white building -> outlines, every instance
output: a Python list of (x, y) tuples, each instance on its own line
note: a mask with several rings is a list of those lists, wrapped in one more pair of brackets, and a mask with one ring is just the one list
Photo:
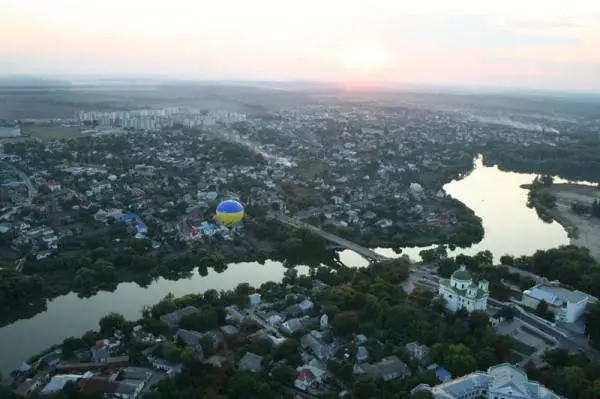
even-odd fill
[(556, 315), (556, 320), (566, 323), (572, 323), (578, 320), (585, 311), (588, 303), (593, 303), (598, 301), (598, 299), (583, 292), (579, 291), (571, 291), (561, 287), (548, 284), (539, 284), (523, 292), (522, 303), (526, 306), (535, 309), (541, 301), (545, 301), (548, 305), (548, 309)]
[(446, 308), (452, 311), (456, 311), (464, 307), (469, 313), (476, 310), (486, 310), (487, 306), (487, 301), (489, 294), (489, 289), (488, 282), (484, 280), (475, 283), (464, 265), (463, 265), (451, 275), (451, 279), (440, 279), (438, 289), (439, 295), (445, 299), (446, 303)]
[(425, 385), (421, 385), (415, 388), (412, 392), (423, 390), (429, 390), (435, 399), (467, 399), (476, 398), (499, 399), (560, 399), (561, 397), (537, 382), (528, 380), (526, 373), (521, 369), (511, 364), (503, 363), (489, 368), (487, 372), (475, 372), (433, 387)]

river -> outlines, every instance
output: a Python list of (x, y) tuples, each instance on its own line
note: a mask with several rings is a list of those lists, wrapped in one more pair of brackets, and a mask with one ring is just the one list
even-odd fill
[[(231, 289), (241, 282), (248, 282), (252, 285), (257, 286), (267, 281), (280, 281), (285, 270), (280, 262), (268, 261), (263, 265), (256, 263), (242, 263), (230, 265), (226, 271), (220, 274), (210, 270), (208, 276), (202, 277), (196, 271), (193, 277), (176, 281), (158, 279), (145, 289), (131, 282), (120, 284), (115, 292), (101, 292), (90, 298), (83, 299), (71, 294), (59, 297), (49, 302), (46, 311), (26, 320), (21, 320), (0, 329), (0, 371), (5, 375), (18, 366), (22, 361), (69, 336), (79, 336), (89, 329), (97, 329), (99, 318), (111, 312), (117, 312), (132, 320), (140, 317), (142, 308), (146, 305), (152, 305), (169, 293), (179, 296), (211, 289)], [(486, 249), (491, 251), (497, 261), (502, 254), (529, 255), (539, 249), (545, 249), (567, 244), (569, 240), (565, 231), (558, 223), (545, 223), (538, 218), (534, 210), (526, 207), (527, 193), (520, 185), (530, 183), (535, 175), (503, 172), (494, 167), (484, 167), (480, 159), (476, 159), (474, 170), (463, 179), (450, 182), (444, 187), (447, 193), (470, 207), (483, 221), (485, 236), (481, 242), (467, 249), (456, 249), (455, 253), (473, 254)], [(339, 254), (343, 262), (350, 266), (366, 266), (368, 262), (352, 251), (343, 251)], [(424, 248), (406, 248), (401, 251), (415, 261), (419, 259), (418, 252)], [(377, 252), (390, 257), (399, 255), (390, 249), (377, 248)], [(308, 268), (301, 267), (299, 272), (306, 273)]]

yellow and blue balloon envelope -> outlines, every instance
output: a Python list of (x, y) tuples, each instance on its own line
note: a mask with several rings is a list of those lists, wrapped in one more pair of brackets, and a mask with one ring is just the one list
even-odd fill
[(227, 200), (222, 202), (217, 206), (216, 211), (216, 215), (219, 220), (226, 226), (231, 226), (239, 222), (243, 219), (244, 215), (244, 207), (238, 201), (232, 200)]

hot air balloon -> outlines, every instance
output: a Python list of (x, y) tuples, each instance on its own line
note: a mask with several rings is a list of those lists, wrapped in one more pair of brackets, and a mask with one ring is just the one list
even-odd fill
[(244, 207), (238, 201), (232, 200), (227, 200), (222, 202), (217, 206), (216, 211), (216, 215), (219, 220), (226, 226), (230, 227), (234, 225), (242, 220), (244, 216)]

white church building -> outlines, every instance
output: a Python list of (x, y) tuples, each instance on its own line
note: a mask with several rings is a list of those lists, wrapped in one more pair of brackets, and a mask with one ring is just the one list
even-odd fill
[(489, 294), (489, 285), (488, 281), (482, 280), (475, 284), (465, 266), (463, 265), (451, 275), (451, 279), (440, 279), (438, 289), (439, 295), (445, 299), (447, 309), (454, 312), (462, 308), (470, 312), (477, 310), (486, 310), (487, 306), (487, 301)]

